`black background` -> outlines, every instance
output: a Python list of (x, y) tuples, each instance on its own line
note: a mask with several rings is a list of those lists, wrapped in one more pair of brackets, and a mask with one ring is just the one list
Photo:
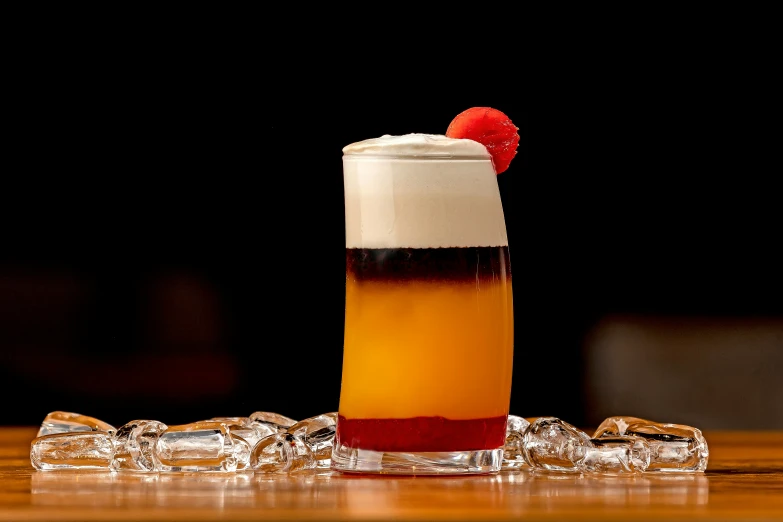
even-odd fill
[(467, 67), (444, 64), (405, 68), (394, 45), (375, 48), (369, 61), (312, 49), (287, 59), (249, 52), (240, 56), (174, 43), (150, 50), (122, 44), (108, 49), (88, 43), (39, 49), (6, 81), (15, 94), (6, 100), (5, 162), (0, 197), (3, 233), (0, 244), (0, 387), (7, 400), (4, 424), (38, 424), (47, 412), (59, 409), (93, 415), (118, 425), (134, 418), (156, 418), (172, 425), (215, 415), (245, 415), (261, 409), (300, 418), (338, 409), (344, 308), (344, 229), (341, 148), (351, 142), (388, 133), (444, 133), (453, 116), (472, 106), (490, 106), (504, 111), (520, 129), (519, 155), (498, 179), (506, 215), (514, 281), (515, 358), (512, 412), (525, 416), (552, 415), (583, 424), (581, 349), (585, 334), (601, 317), (618, 312), (653, 316), (776, 317), (783, 316), (777, 104), (764, 63), (736, 50), (733, 39), (676, 38), (670, 36), (601, 46), (576, 37), (556, 49), (524, 46), (510, 59)]

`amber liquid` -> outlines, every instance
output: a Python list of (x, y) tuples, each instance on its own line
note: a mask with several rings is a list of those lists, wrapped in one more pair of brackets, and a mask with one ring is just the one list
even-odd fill
[(346, 249), (346, 303), (342, 385), (340, 398), (337, 443), (354, 448), (382, 451), (454, 451), (492, 449), (503, 447), (510, 398), (513, 348), (513, 317), (511, 273), (507, 246), (427, 249)]

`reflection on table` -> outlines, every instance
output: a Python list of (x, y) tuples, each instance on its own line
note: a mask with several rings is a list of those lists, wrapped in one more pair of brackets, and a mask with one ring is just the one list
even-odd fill
[(531, 501), (539, 506), (568, 504), (625, 506), (630, 505), (706, 505), (709, 497), (709, 478), (703, 474), (640, 476), (628, 477), (546, 473), (522, 471), (506, 472), (493, 476), (467, 477), (350, 477), (327, 471), (307, 471), (289, 475), (194, 473), (146, 474), (93, 472), (36, 472), (32, 474), (31, 492), (34, 505), (113, 507), (132, 506), (234, 508), (338, 509), (353, 512), (374, 511), (403, 504), (426, 506), (434, 491), (438, 491), (439, 505), (472, 505), (492, 509), (507, 509), (523, 496), (528, 507)]

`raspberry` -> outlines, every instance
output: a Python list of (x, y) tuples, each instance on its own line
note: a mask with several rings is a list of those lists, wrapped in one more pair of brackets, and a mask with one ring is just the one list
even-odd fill
[(518, 129), (504, 113), (496, 109), (488, 107), (474, 107), (466, 110), (457, 115), (448, 126), (446, 133), (446, 137), (469, 139), (476, 141), (484, 145), (492, 157), (496, 173), (499, 174), (507, 170), (511, 161), (515, 157), (520, 137), (518, 133)]

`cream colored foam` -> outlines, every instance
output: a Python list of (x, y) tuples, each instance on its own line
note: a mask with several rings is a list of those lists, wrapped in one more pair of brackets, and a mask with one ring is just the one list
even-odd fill
[(438, 135), (409, 134), (401, 136), (385, 136), (348, 145), (343, 150), (346, 228), (346, 247), (351, 248), (427, 248), (508, 245), (504, 216), (495, 171), (485, 146), (471, 140), (453, 139)]
[(387, 155), (420, 156), (483, 157), (491, 157), (484, 145), (476, 141), (468, 139), (455, 139), (440, 135), (412, 133), (404, 135), (386, 135), (349, 144), (342, 149), (344, 155)]

